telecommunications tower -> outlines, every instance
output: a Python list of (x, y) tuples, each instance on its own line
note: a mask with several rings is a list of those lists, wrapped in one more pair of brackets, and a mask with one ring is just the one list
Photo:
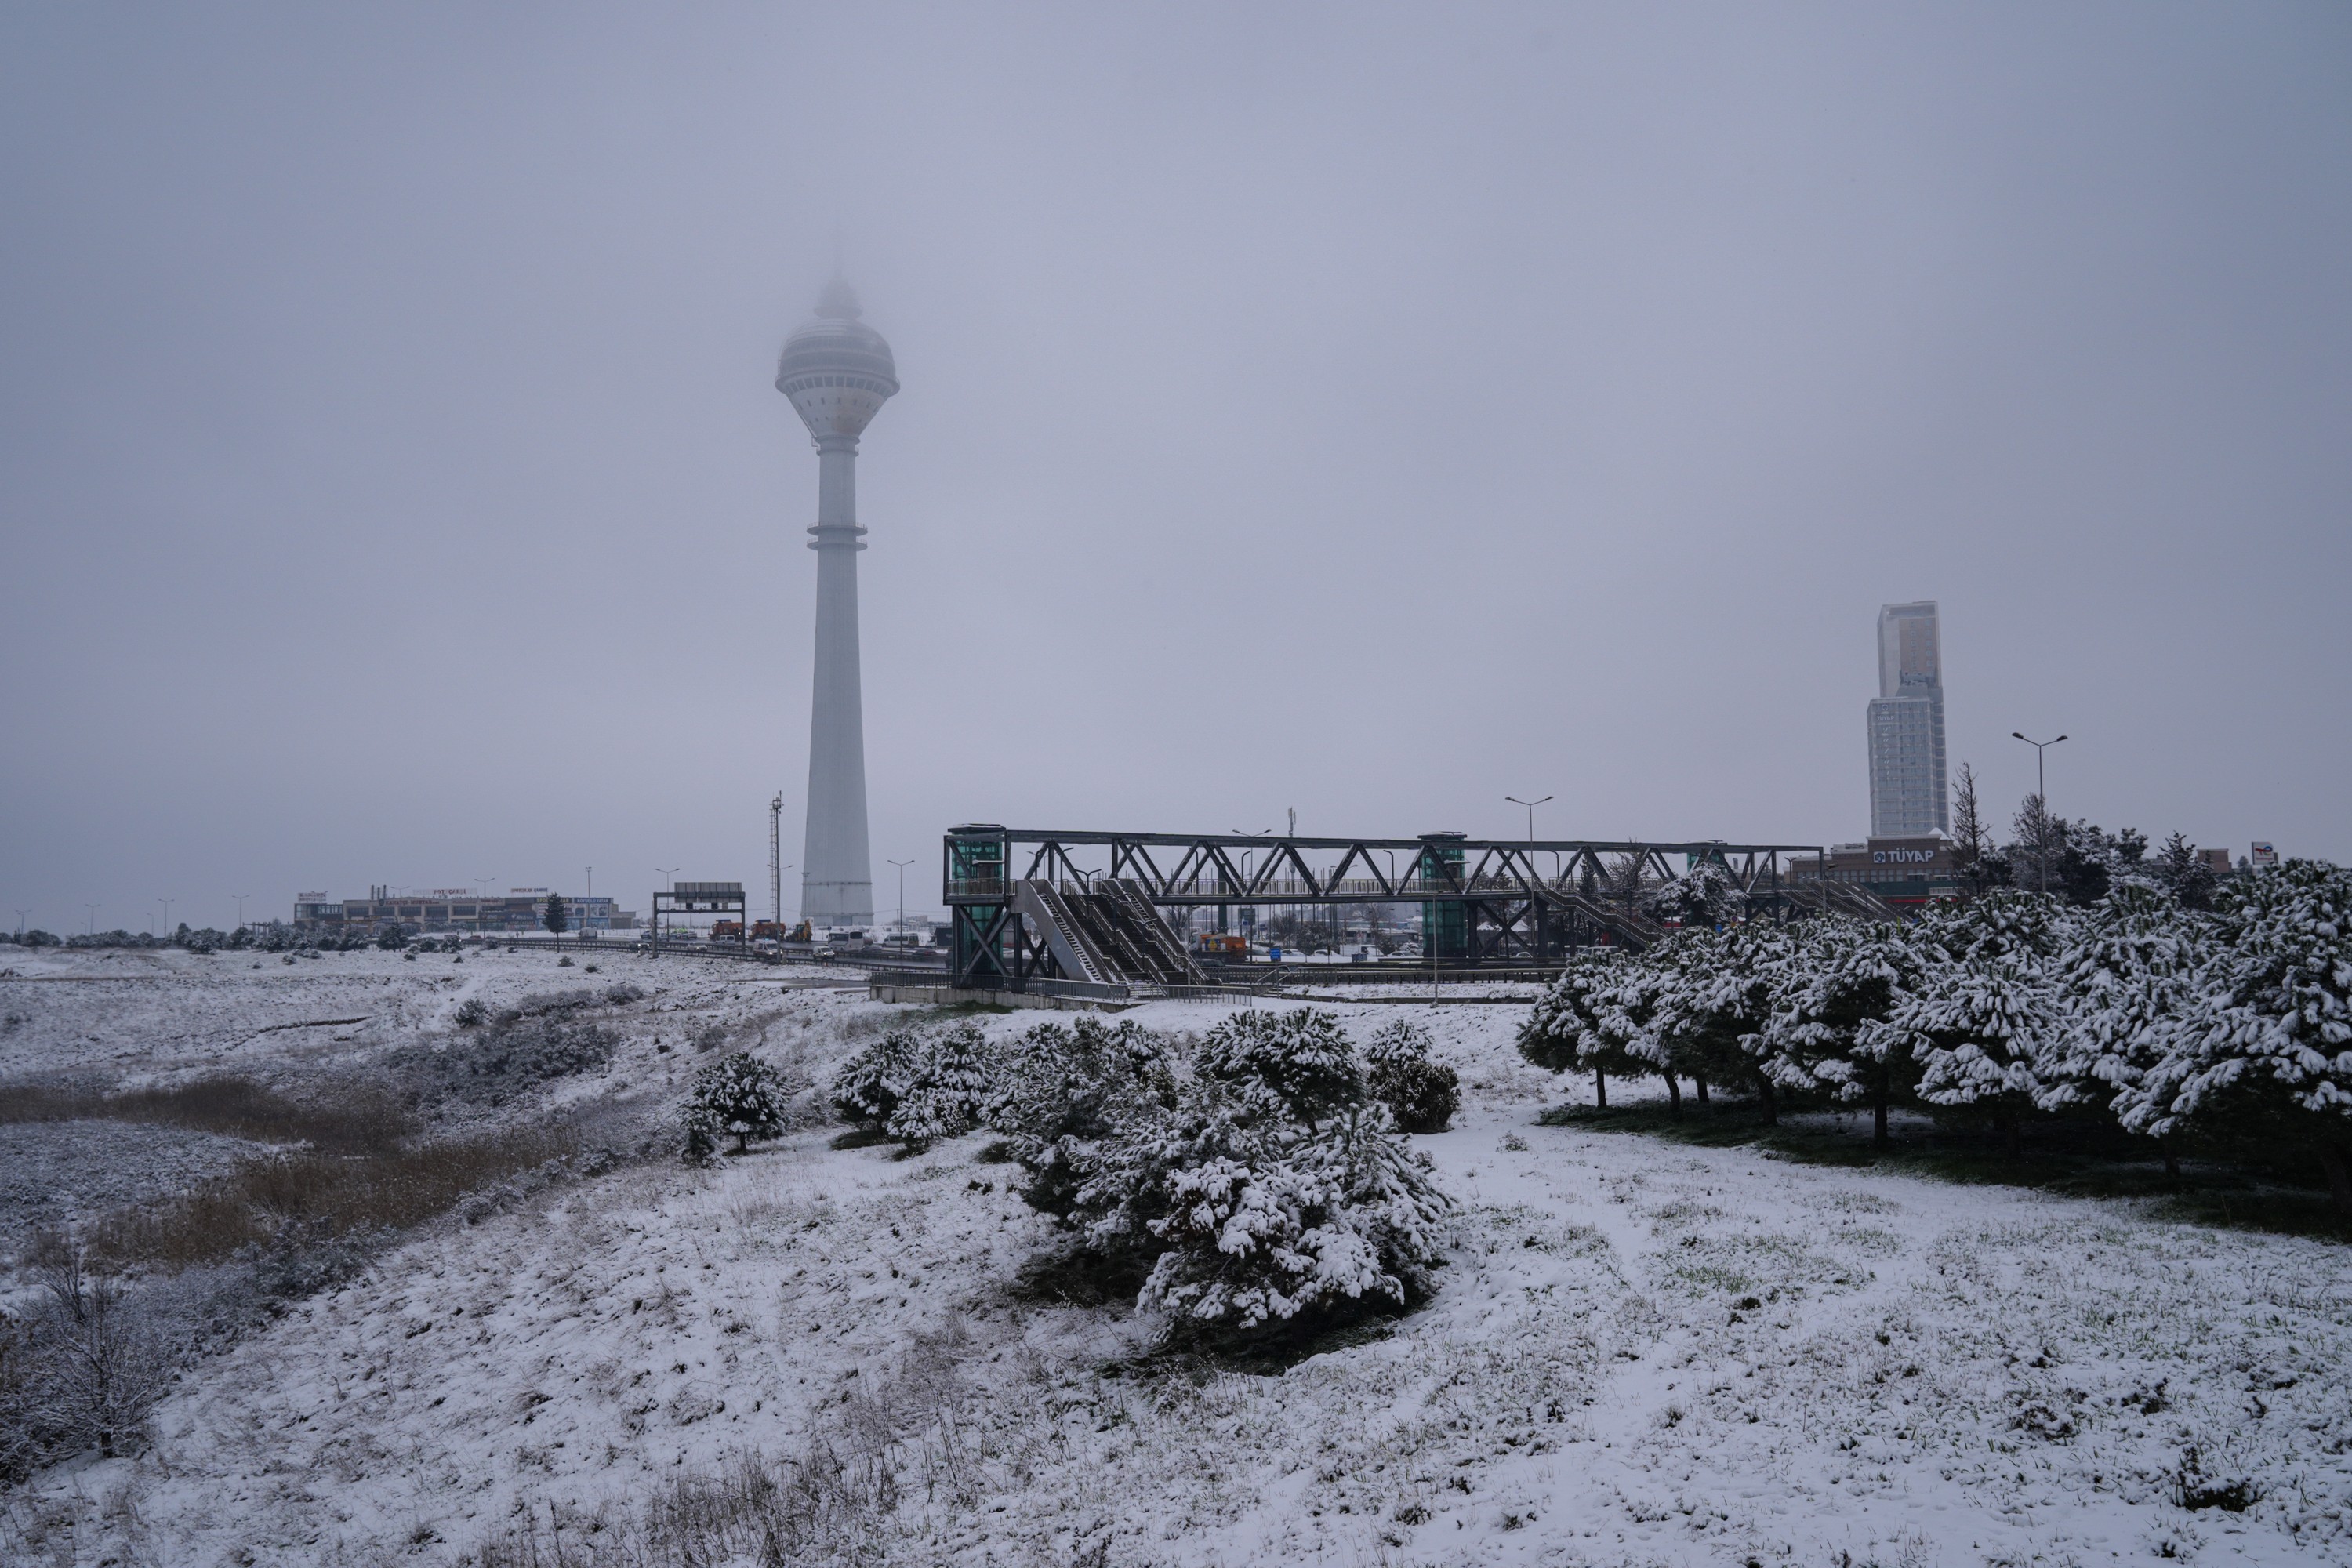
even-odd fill
[(775, 387), (789, 397), (812, 436), (820, 459), (817, 521), (808, 531), (819, 558), (807, 803), (801, 913), (814, 927), (869, 926), (873, 918), (864, 760), (856, 553), (865, 549), (856, 514), (855, 474), (858, 438), (886, 400), (898, 390), (892, 353), (882, 336), (858, 321), (862, 311), (854, 289), (837, 276), (822, 293), (813, 319), (790, 335), (781, 355)]

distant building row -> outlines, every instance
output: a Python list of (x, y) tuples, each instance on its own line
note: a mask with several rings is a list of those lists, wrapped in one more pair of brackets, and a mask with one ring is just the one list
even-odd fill
[[(396, 895), (387, 887), (375, 887), (366, 899), (334, 900), (324, 892), (298, 894), (293, 924), (298, 931), (320, 934), (377, 931), (390, 925), (422, 932), (525, 932), (541, 931), (550, 888), (511, 888), (506, 895), (486, 895), (465, 888)], [(636, 912), (618, 910), (612, 897), (562, 895), (569, 915), (568, 929), (575, 931), (632, 930), (637, 925)]]
[[(1912, 837), (1874, 837), (1863, 842), (1831, 846), (1818, 872), (1833, 881), (1863, 885), (1891, 903), (1906, 907), (1933, 899), (1956, 897), (1960, 890), (1955, 845), (1948, 837), (1934, 834)], [(2233, 871), (2231, 852), (2225, 847), (2204, 847), (2198, 854), (2218, 877)], [(1794, 879), (1807, 880), (1818, 874), (1814, 864), (1801, 859), (1791, 864), (1790, 874)], [(2255, 864), (2275, 863), (2275, 856), (2267, 845), (2254, 845)]]

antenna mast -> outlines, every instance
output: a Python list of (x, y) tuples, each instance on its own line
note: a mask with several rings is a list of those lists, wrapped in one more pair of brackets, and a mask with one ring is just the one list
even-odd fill
[(782, 798), (780, 792), (771, 802), (770, 867), (772, 888), (772, 918), (778, 928), (782, 927), (780, 826)]

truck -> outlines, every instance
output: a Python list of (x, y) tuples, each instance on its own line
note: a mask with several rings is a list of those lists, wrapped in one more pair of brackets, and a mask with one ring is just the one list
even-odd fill
[(729, 941), (740, 942), (743, 939), (743, 927), (740, 921), (733, 920), (721, 920), (714, 922), (709, 931), (709, 940), (715, 942)]

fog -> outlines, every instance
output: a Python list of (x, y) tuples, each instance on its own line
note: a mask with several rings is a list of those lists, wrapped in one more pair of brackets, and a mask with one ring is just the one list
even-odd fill
[(65, 931), (177, 921), (285, 914), (297, 889), (593, 884), (641, 910), (658, 868), (765, 886), (767, 801), (782, 792), (787, 860), (799, 859), (814, 582), (815, 459), (772, 364), (838, 258), (896, 351), (903, 388), (866, 434), (860, 464), (866, 727), (877, 901), (935, 905), (938, 837), (948, 824), (1207, 830), (1518, 835), (1534, 795), (1543, 836), (1843, 841), (1868, 829), (1864, 722), (1882, 602), (1939, 600), (1950, 743), (2007, 817), (2049, 733), (2053, 809), (2213, 844), (2347, 858), (2345, 595), (2352, 580), (2352, 11), (2138, 5), (1879, 7), (12, 7), (0, 32), (0, 918)]

